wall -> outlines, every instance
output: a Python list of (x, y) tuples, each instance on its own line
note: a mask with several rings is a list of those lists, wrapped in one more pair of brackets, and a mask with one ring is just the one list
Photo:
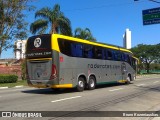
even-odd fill
[(0, 65), (0, 74), (13, 74), (17, 75), (19, 79), (21, 79), (21, 75), (22, 71), (21, 70), (21, 66), (20, 65), (8, 66), (4, 65)]

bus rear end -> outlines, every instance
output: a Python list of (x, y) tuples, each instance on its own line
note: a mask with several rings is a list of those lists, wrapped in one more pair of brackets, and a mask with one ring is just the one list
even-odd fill
[(58, 53), (56, 54), (52, 49), (52, 44), (54, 44), (51, 39), (52, 37), (52, 35), (48, 34), (44, 34), (46, 35), (41, 35), (30, 37), (27, 42), (26, 51), (27, 64), (26, 65), (27, 73), (27, 77), (28, 85), (31, 86), (41, 88), (51, 87), (56, 84), (58, 84), (58, 80), (57, 78), (58, 72), (57, 70), (58, 66), (58, 62), (56, 62), (58, 57)]

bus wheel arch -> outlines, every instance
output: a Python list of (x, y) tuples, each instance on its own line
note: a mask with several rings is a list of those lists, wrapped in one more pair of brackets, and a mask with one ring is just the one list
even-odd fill
[(77, 87), (77, 91), (81, 92), (85, 89), (86, 83), (86, 77), (84, 75), (80, 75), (78, 78), (78, 81), (76, 89)]
[(88, 81), (87, 85), (89, 90), (91, 90), (95, 89), (96, 85), (96, 79), (95, 75), (90, 75)]

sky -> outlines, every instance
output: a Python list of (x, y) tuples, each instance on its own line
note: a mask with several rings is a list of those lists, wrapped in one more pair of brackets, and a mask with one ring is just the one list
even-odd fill
[[(89, 28), (91, 31), (93, 35), (97, 40), (99, 42), (100, 42), (121, 46), (123, 46), (123, 35), (127, 27), (128, 28), (129, 28), (131, 32), (132, 36), (132, 47), (136, 46), (139, 44), (156, 44), (160, 43), (160, 24), (148, 25), (143, 26), (142, 14), (142, 10), (143, 10), (160, 7), (160, 4), (146, 0), (140, 0), (135, 2), (134, 0), (34, 0), (34, 2), (27, 3), (30, 5), (34, 5), (36, 7), (35, 11), (28, 12), (24, 12), (27, 16), (26, 21), (30, 24), (36, 20), (34, 16), (36, 11), (39, 10), (44, 7), (48, 7), (53, 8), (54, 4), (59, 4), (64, 15), (70, 19), (72, 27), (72, 31), (74, 32), (74, 30), (78, 27), (83, 28), (81, 29)], [(1, 58), (14, 58), (13, 48), (3, 52)], [(31, 32), (28, 36), (32, 36)], [(160, 3), (160, 0), (156, 0), (159, 1)], [(29, 25), (28, 27), (29, 30)]]

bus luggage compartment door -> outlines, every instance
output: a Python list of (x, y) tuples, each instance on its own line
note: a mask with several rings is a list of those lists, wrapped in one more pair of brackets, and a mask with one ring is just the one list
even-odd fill
[(30, 61), (29, 64), (30, 71), (29, 69), (30, 75), (31, 80), (49, 80), (51, 75), (51, 67), (52, 65), (51, 60), (46, 60), (42, 61)]

